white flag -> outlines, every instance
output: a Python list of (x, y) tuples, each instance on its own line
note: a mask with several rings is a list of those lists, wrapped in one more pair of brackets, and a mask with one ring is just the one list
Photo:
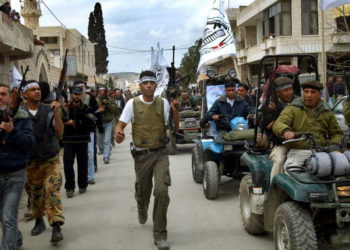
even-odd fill
[(323, 10), (326, 9), (336, 8), (337, 7), (350, 3), (350, 0), (322, 0), (322, 8)]
[(155, 92), (155, 96), (161, 95), (163, 91), (164, 91), (168, 84), (169, 79), (169, 75), (167, 70), (168, 64), (164, 56), (163, 55), (163, 49), (161, 49), (159, 43), (157, 46), (157, 50), (155, 51), (152, 47), (151, 53), (150, 66), (150, 70), (156, 73), (157, 78), (158, 82), (156, 91)]
[(11, 91), (13, 88), (18, 88), (23, 78), (22, 76), (17, 69), (15, 65), (13, 65), (11, 77), (10, 87)]
[(214, 63), (225, 58), (226, 57), (230, 57), (236, 55), (236, 50), (234, 37), (232, 32), (228, 18), (226, 14), (226, 8), (223, 6), (227, 6), (224, 0), (214, 0), (213, 6), (208, 16), (207, 21), (206, 27), (204, 31), (202, 46), (200, 52), (200, 61), (197, 70), (197, 72), (203, 71), (205, 68), (205, 64)]

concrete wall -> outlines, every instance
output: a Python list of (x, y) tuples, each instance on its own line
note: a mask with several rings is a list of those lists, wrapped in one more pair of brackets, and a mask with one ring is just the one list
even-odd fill
[[(55, 66), (50, 63), (49, 56), (48, 52), (45, 47), (37, 45), (35, 47), (35, 52), (33, 57), (28, 59), (17, 61), (16, 65), (18, 69), (22, 66), (25, 67), (28, 65), (30, 69), (27, 76), (27, 80), (37, 80), (35, 81), (43, 80), (48, 82), (51, 86), (56, 86), (59, 80), (61, 68)], [(41, 78), (40, 76), (41, 73)]]
[[(85, 75), (90, 83), (94, 81), (94, 76), (96, 71), (95, 67), (95, 63), (94, 44), (84, 37), (78, 30), (74, 29), (69, 29), (68, 31), (59, 26), (57, 27), (40, 27), (34, 31), (38, 39), (41, 37), (57, 37), (57, 44), (46, 44), (46, 48), (49, 50), (58, 50), (60, 54), (56, 55), (51, 54), (49, 57), (50, 63), (58, 67), (62, 67), (62, 59), (64, 56), (66, 49), (70, 49), (68, 55), (72, 55), (76, 57), (77, 68), (77, 72), (80, 76)], [(70, 77), (71, 80), (75, 77)]]
[(29, 29), (23, 25), (18, 22), (15, 22), (7, 15), (1, 12), (0, 13), (0, 83), (9, 84), (10, 80), (11, 72), (13, 64), (16, 60), (31, 57), (33, 53), (34, 48), (33, 41), (33, 32)]

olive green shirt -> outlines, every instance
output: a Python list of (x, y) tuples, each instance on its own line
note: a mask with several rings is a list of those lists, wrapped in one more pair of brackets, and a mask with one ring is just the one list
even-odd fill
[[(286, 131), (291, 131), (295, 133), (306, 132), (313, 133), (317, 144), (323, 147), (331, 145), (340, 145), (343, 132), (329, 106), (321, 100), (315, 110), (310, 109), (305, 106), (301, 97), (297, 98), (283, 110), (273, 126), (273, 133), (278, 137), (282, 137)], [(302, 149), (309, 149), (309, 141), (300, 141), (287, 144), (287, 148)]]

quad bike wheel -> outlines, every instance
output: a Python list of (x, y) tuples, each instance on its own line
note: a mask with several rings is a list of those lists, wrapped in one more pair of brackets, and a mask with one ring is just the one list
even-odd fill
[(256, 235), (257, 234), (261, 234), (265, 232), (264, 227), (264, 219), (263, 215), (257, 214), (252, 213), (251, 208), (251, 195), (249, 189), (249, 188), (252, 183), (252, 179), (251, 174), (246, 174), (242, 179), (240, 183), (239, 194), (239, 199), (240, 203), (239, 203), (241, 218), (242, 219), (245, 230), (250, 234)]
[(198, 183), (202, 183), (203, 181), (203, 171), (199, 166), (199, 157), (198, 148), (196, 145), (192, 150), (192, 174), (194, 182)]
[(219, 170), (217, 163), (213, 161), (206, 161), (204, 165), (203, 189), (206, 198), (209, 199), (216, 199), (218, 195), (220, 177)]
[(317, 241), (316, 234), (312, 219), (309, 212), (296, 203), (294, 202), (287, 202), (280, 205), (277, 210), (275, 215), (274, 222), (274, 234), (275, 250), (317, 250)]

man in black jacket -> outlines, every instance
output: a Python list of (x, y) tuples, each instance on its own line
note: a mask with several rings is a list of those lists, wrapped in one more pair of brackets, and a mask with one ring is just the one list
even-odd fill
[[(218, 130), (231, 130), (229, 122), (236, 117), (242, 117), (246, 118), (252, 108), (242, 97), (236, 94), (235, 83), (231, 81), (225, 83), (225, 95), (218, 98), (210, 109), (205, 116), (205, 121), (214, 120)], [(203, 126), (203, 124), (200, 125)]]
[[(31, 118), (36, 142), (30, 150), (30, 161), (27, 167), (27, 178), (26, 189), (30, 199), (32, 216), (36, 219), (35, 224), (30, 235), (35, 236), (41, 234), (46, 228), (43, 217), (46, 213), (49, 223), (52, 227), (51, 243), (56, 243), (63, 240), (63, 236), (60, 226), (64, 224), (64, 218), (62, 214), (62, 204), (60, 192), (62, 184), (62, 179), (60, 167), (59, 152), (60, 151), (59, 140), (63, 133), (64, 125), (62, 119), (61, 104), (55, 100), (52, 105), (41, 102), (42, 96), (41, 88), (45, 91), (49, 87), (48, 83), (42, 82), (38, 83), (34, 81), (28, 81), (23, 90), (23, 95), (26, 99), (26, 103), (25, 108)], [(48, 93), (44, 93), (47, 97)]]
[(254, 99), (249, 94), (249, 87), (248, 85), (244, 83), (240, 83), (238, 86), (238, 91), (237, 91), (240, 96), (245, 99), (246, 102), (253, 107), (254, 105), (255, 107)]
[[(21, 244), (22, 237), (20, 232), (18, 229), (18, 211), (21, 195), (24, 187), (25, 175), (25, 166), (29, 159), (29, 150), (32, 146), (34, 142), (33, 129), (27, 112), (22, 109), (19, 109), (13, 120), (7, 116), (5, 112), (10, 104), (11, 100), (9, 88), (8, 85), (0, 84), (0, 112), (2, 113), (0, 127), (0, 202), (0, 217), (2, 220), (2, 229), (3, 235), (0, 247), (0, 249), (17, 249)], [(2, 119), (8, 117), (8, 121)]]
[(89, 111), (88, 106), (82, 102), (82, 88), (74, 86), (72, 90), (72, 95), (71, 100), (68, 106), (69, 117), (67, 122), (65, 123), (63, 139), (64, 149), (64, 154), (63, 158), (64, 162), (64, 169), (66, 180), (65, 187), (68, 198), (72, 198), (74, 194), (75, 184), (75, 179), (74, 168), (73, 168), (75, 156), (77, 156), (77, 164), (79, 193), (81, 194), (85, 193), (88, 184), (87, 179), (88, 165), (88, 143), (90, 140), (90, 131), (92, 120), (92, 115)]

